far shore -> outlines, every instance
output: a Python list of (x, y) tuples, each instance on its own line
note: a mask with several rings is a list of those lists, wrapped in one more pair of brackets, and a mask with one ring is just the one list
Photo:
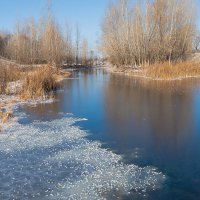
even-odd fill
[[(159, 81), (174, 81), (187, 79), (196, 78), (200, 78), (200, 63), (195, 63), (197, 69), (194, 73), (194, 68), (191, 68), (191, 71), (182, 71), (179, 76), (179, 74), (173, 74), (173, 72), (170, 73), (166, 75), (159, 71), (160, 74), (157, 75), (155, 71), (153, 75), (147, 71), (147, 68), (143, 68), (141, 67), (137, 68), (123, 67), (118, 67), (110, 65), (105, 65), (104, 68), (107, 71), (111, 73), (120, 74), (137, 78)], [(150, 66), (148, 70), (151, 71)], [(159, 67), (160, 66), (156, 67), (159, 68)], [(158, 70), (160, 69), (155, 69)]]

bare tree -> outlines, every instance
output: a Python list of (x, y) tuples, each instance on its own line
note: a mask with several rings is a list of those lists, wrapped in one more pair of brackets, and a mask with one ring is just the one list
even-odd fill
[(61, 66), (65, 62), (69, 65), (75, 64), (77, 65), (81, 63), (85, 65), (87, 64), (89, 59), (88, 46), (88, 42), (85, 40), (81, 41), (80, 36), (80, 31), (78, 26), (76, 27), (75, 34), (75, 41), (73, 41), (73, 31), (68, 26), (64, 38), (63, 34), (63, 30), (60, 26), (53, 14), (52, 9), (51, 1), (49, 0), (46, 9), (47, 9), (47, 13), (37, 24), (33, 18), (23, 21), (23, 23), (17, 22), (16, 24), (15, 31), (8, 37), (0, 34), (0, 55), (6, 55), (7, 58), (15, 60), (19, 63), (25, 64), (29, 64), (48, 63), (57, 67)]
[(200, 45), (200, 33), (199, 33), (195, 36), (194, 41), (194, 45), (195, 51), (199, 51)]
[(152, 0), (154, 1), (147, 0), (145, 6), (141, 4), (136, 4), (132, 9), (129, 5), (128, 0), (118, 0), (118, 2), (109, 6), (102, 27), (102, 50), (112, 64), (119, 66), (128, 65), (134, 66), (135, 65), (140, 65), (146, 63), (152, 63), (158, 61), (172, 61), (181, 59), (185, 59), (186, 55), (192, 51), (192, 45), (195, 31), (194, 14), (194, 10), (189, 0)]
[(10, 35), (8, 33), (4, 32), (0, 32), (0, 56), (6, 56), (6, 48)]
[(49, 3), (47, 8), (48, 12), (47, 17), (41, 20), (40, 25), (40, 33), (39, 38), (40, 50), (42, 57), (42, 58), (44, 61), (49, 63), (58, 67), (59, 66), (61, 65), (64, 58), (64, 42), (63, 35), (62, 35), (60, 27), (55, 18), (53, 15), (52, 9), (51, 8), (51, 4)]
[(66, 64), (68, 65), (72, 65), (74, 62), (74, 53), (72, 37), (72, 30), (67, 24), (66, 29), (66, 40), (65, 38), (66, 44), (65, 43), (66, 49)]
[(79, 63), (79, 55), (80, 51), (79, 53), (80, 41), (80, 32), (78, 24), (76, 27), (76, 54), (75, 52), (76, 56), (76, 65), (80, 64)]
[(88, 43), (86, 39), (85, 38), (82, 42), (81, 55), (82, 66), (83, 65), (88, 65), (88, 56), (89, 58), (88, 53)]

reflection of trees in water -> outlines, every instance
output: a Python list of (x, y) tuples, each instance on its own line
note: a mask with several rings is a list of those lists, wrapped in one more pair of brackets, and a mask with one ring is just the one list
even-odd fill
[(153, 134), (157, 139), (172, 136), (174, 139), (184, 131), (190, 133), (192, 118), (193, 88), (200, 82), (197, 80), (190, 81), (190, 80), (168, 82), (160, 81), (153, 81), (137, 79), (116, 75), (112, 75), (106, 89), (106, 113), (108, 120), (120, 129), (123, 127), (128, 126), (138, 130), (144, 130)]

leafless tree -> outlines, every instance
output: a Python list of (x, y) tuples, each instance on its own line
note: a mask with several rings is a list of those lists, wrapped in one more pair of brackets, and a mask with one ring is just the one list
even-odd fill
[(197, 33), (197, 34), (194, 39), (194, 45), (195, 51), (199, 51), (200, 45), (200, 33)]
[(88, 65), (88, 56), (89, 58), (88, 53), (88, 43), (86, 39), (85, 38), (82, 42), (81, 53), (81, 59), (82, 63), (81, 61), (82, 65)]
[(35, 22), (33, 18), (16, 23), (15, 31), (8, 37), (4, 37), (4, 35), (0, 33), (0, 55), (4, 55), (8, 58), (16, 61), (23, 64), (30, 64), (47, 63), (58, 67), (62, 65), (65, 61), (66, 65), (81, 64), (87, 65), (89, 59), (90, 60), (88, 43), (85, 38), (82, 42), (80, 36), (80, 32), (78, 24), (74, 32), (71, 28), (67, 27), (65, 34), (53, 14), (52, 9), (51, 1), (48, 1), (47, 8), (46, 6), (47, 14), (41, 18), (39, 22)]
[(117, 3), (111, 4), (108, 9), (102, 26), (102, 50), (111, 63), (118, 66), (125, 65), (140, 65), (146, 63), (151, 63), (161, 61), (172, 61), (181, 59), (185, 59), (186, 55), (192, 51), (192, 45), (195, 31), (194, 14), (194, 9), (190, 0), (152, 0), (154, 1), (146, 0), (145, 6), (142, 4), (137, 4), (132, 8), (127, 0), (118, 0)]
[(80, 32), (78, 24), (76, 27), (76, 53), (75, 51), (76, 57), (76, 65), (80, 64), (79, 63), (79, 55), (80, 51), (79, 53), (80, 43)]

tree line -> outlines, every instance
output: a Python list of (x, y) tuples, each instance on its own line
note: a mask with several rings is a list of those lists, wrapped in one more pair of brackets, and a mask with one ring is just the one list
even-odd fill
[(79, 27), (76, 28), (75, 32), (76, 38), (73, 37), (73, 30), (67, 26), (65, 31), (58, 23), (50, 10), (48, 14), (38, 22), (31, 18), (26, 20), (22, 23), (16, 23), (15, 31), (12, 33), (0, 33), (0, 56), (13, 60), (21, 64), (40, 64), (47, 63), (53, 65), (59, 66), (63, 64), (70, 65), (93, 65), (95, 59), (93, 51), (89, 47), (88, 41), (85, 38), (81, 39)]
[(128, 0), (119, 0), (111, 3), (107, 10), (102, 26), (102, 43), (101, 48), (108, 61), (112, 64), (118, 66), (136, 66), (144, 64), (144, 63), (149, 64), (157, 62), (163, 62), (167, 61), (171, 62), (186, 59), (187, 55), (193, 51), (194, 47), (194, 40), (196, 44), (196, 49), (199, 45), (199, 38), (196, 37), (195, 10), (191, 0), (151, 0), (141, 1), (133, 6)]

